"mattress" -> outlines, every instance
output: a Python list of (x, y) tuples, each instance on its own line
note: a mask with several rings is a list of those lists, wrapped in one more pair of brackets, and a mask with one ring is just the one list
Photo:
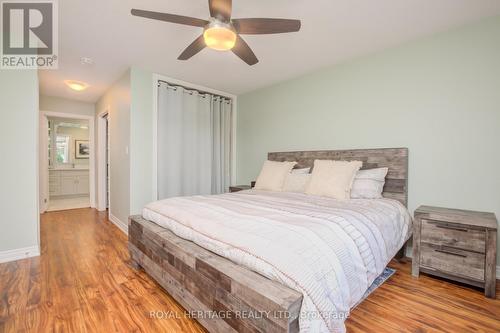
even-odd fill
[(300, 332), (345, 332), (344, 322), (353, 306), (358, 303), (368, 288), (410, 236), (412, 219), (408, 211), (399, 201), (388, 199), (353, 199), (344, 201), (298, 193), (273, 192), (249, 190), (236, 193), (216, 195), (171, 198), (150, 203), (143, 209), (143, 217), (202, 247), (302, 293), (303, 299), (299, 320)]

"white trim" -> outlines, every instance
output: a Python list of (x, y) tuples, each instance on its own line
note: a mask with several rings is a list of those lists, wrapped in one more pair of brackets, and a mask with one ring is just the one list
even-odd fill
[(207, 87), (161, 75), (162, 74), (153, 73), (152, 77), (153, 93), (153, 114), (152, 119), (153, 123), (152, 132), (153, 139), (152, 184), (152, 196), (153, 200), (158, 200), (157, 177), (157, 126), (158, 104), (158, 80), (166, 81), (172, 84), (176, 84), (202, 91), (227, 97), (231, 99), (233, 107), (232, 112), (233, 112), (232, 145), (231, 149), (232, 153), (231, 160), (231, 185), (234, 185), (236, 181), (236, 158), (237, 116), (237, 95), (217, 90)]
[(412, 247), (408, 245), (406, 245), (405, 252), (405, 256), (409, 258), (412, 258)]
[(37, 160), (38, 168), (38, 175), (37, 180), (38, 188), (37, 192), (38, 194), (39, 210), (38, 208), (39, 214), (43, 214), (47, 210), (48, 206), (49, 188), (48, 189), (49, 175), (49, 165), (47, 157), (48, 135), (43, 135), (42, 133), (48, 133), (48, 120), (45, 115), (40, 113), (38, 120), (39, 124), (37, 128), (37, 136), (38, 156)]
[(3, 263), (18, 260), (24, 259), (32, 257), (39, 256), (40, 254), (40, 250), (38, 245), (34, 246), (22, 248), (10, 250), (0, 252), (0, 263)]
[[(96, 183), (96, 174), (95, 170), (96, 166), (95, 159), (96, 155), (95, 150), (95, 132), (94, 128), (95, 124), (95, 117), (93, 116), (84, 115), (68, 113), (57, 112), (47, 111), (40, 111), (40, 116), (51, 117), (67, 118), (72, 119), (83, 119), (89, 121), (89, 144), (92, 148), (90, 152), (89, 161), (89, 188), (90, 204), (91, 208), (96, 208), (96, 191), (95, 187)], [(45, 183), (44, 181), (44, 186), (41, 191), (47, 190), (48, 194), (48, 176)], [(45, 138), (47, 135), (47, 133), (40, 133)]]
[(496, 266), (496, 279), (499, 280), (500, 280), (500, 266)]
[(152, 129), (152, 175), (151, 179), (152, 183), (152, 200), (158, 200), (157, 172), (157, 155), (158, 151), (157, 144), (157, 130), (158, 108), (158, 81), (161, 77), (157, 74), (153, 73), (152, 77), (153, 93), (153, 98)]
[(128, 235), (128, 224), (121, 221), (116, 217), (110, 213), (109, 214), (109, 221), (113, 223), (116, 226), (123, 232), (127, 235)]
[(112, 207), (107, 207), (107, 192), (111, 190), (107, 188), (107, 178), (106, 180), (107, 170), (106, 161), (108, 160), (106, 154), (107, 148), (106, 117), (108, 122), (108, 132), (109, 130), (109, 122), (110, 118), (109, 111), (109, 106), (105, 111), (97, 115), (97, 176), (97, 210), (104, 211), (109, 208), (110, 212)]
[(96, 163), (95, 140), (95, 117), (91, 116), (89, 119), (89, 143), (90, 147), (92, 147), (90, 156), (89, 157), (89, 174), (90, 182), (89, 186), (90, 198), (90, 204), (91, 208), (96, 208), (96, 191), (95, 187), (96, 183), (96, 169), (95, 171)]
[[(35, 251), (29, 252), (36, 254), (36, 253), (40, 254), (41, 234), (40, 229), (40, 210), (42, 209), (40, 206), (40, 157), (41, 148), (40, 145), (40, 113), (38, 112), (40, 108), (39, 103), (39, 98), (36, 99), (35, 120), (35, 125), (34, 132), (35, 130), (36, 150), (37, 154), (35, 160), (35, 171), (36, 200), (36, 216), (37, 228), (36, 232), (37, 242), (35, 246), (34, 245)], [(37, 95), (40, 96), (39, 89), (38, 87), (37, 91)], [(48, 184), (48, 169), (47, 171), (47, 186)], [(44, 204), (44, 209), (46, 206)], [(47, 190), (48, 192), (48, 185)]]
[(232, 109), (232, 114), (233, 120), (232, 127), (231, 150), (231, 184), (229, 185), (234, 185), (236, 184), (237, 176), (237, 170), (236, 166), (237, 160), (237, 134), (236, 136), (237, 128), (237, 115), (238, 117), (237, 108), (237, 96), (233, 94)]

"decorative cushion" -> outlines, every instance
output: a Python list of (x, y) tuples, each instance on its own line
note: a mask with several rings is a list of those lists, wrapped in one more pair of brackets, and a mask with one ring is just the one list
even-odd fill
[(295, 173), (291, 172), (293, 173), (288, 174), (285, 181), (283, 189), (283, 192), (291, 192), (304, 193), (311, 178), (311, 174), (307, 173)]
[(296, 162), (287, 162), (265, 161), (258, 177), (257, 176), (256, 184), (254, 188), (257, 190), (282, 191), (284, 184), (286, 178), (292, 169), (296, 164)]
[(388, 172), (388, 167), (379, 168), (363, 170), (359, 170), (356, 175), (353, 184), (351, 191), (351, 198), (355, 198), (357, 199), (361, 198), (366, 199), (379, 199), (383, 197), (382, 194), (385, 183), (385, 178)]
[(311, 179), (307, 187), (306, 192), (308, 194), (323, 196), (344, 200), (345, 199), (350, 199), (350, 193), (354, 178), (357, 172), (362, 166), (362, 162), (358, 161), (344, 161), (322, 160), (315, 160)]

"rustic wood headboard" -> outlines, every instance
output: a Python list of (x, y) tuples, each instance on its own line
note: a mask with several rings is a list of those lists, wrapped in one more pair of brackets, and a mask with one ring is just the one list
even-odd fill
[(408, 148), (382, 148), (380, 149), (339, 150), (309, 151), (281, 152), (272, 152), (268, 153), (268, 160), (275, 161), (294, 161), (298, 162), (296, 168), (313, 167), (314, 160), (318, 159), (325, 160), (341, 160), (350, 161), (355, 160), (364, 162), (362, 169), (368, 169), (382, 167), (388, 167), (389, 169), (386, 179), (383, 195), (384, 197), (397, 200), (407, 206), (408, 200)]

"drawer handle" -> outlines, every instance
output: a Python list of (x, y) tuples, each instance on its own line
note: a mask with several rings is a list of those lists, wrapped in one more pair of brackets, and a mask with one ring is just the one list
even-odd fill
[(467, 232), (468, 232), (468, 229), (464, 228), (449, 226), (436, 224), (437, 229), (438, 228), (454, 230), (458, 231)]
[(435, 249), (436, 252), (444, 253), (446, 254), (453, 255), (459, 257), (465, 258), (468, 256), (466, 255), (450, 251), (438, 249)]

